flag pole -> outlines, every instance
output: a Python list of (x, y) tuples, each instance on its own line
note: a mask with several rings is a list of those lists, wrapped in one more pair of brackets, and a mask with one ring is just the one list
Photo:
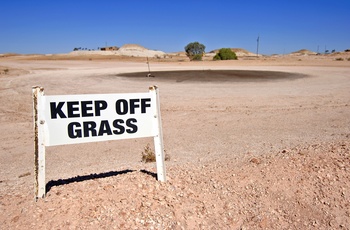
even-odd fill
[(260, 35), (258, 35), (257, 42), (257, 58), (259, 55), (259, 45)]

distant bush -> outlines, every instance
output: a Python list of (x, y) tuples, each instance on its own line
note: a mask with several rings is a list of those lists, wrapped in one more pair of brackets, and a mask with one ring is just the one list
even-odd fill
[(213, 60), (237, 60), (237, 57), (235, 52), (234, 52), (229, 48), (224, 48), (220, 49), (218, 53), (213, 57)]
[(337, 58), (334, 60), (339, 61), (344, 61), (344, 59), (342, 58)]
[(193, 61), (201, 61), (202, 60), (202, 56), (204, 55), (200, 54), (195, 54), (197, 55), (193, 55), (192, 58)]
[(217, 53), (213, 58), (214, 61), (221, 60), (221, 58)]

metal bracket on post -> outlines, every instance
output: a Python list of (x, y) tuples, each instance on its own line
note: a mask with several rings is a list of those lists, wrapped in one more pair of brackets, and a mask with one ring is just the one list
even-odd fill
[(37, 86), (33, 87), (32, 86), (33, 108), (34, 132), (35, 132), (34, 139), (34, 170), (35, 180), (34, 184), (35, 196), (36, 201), (39, 198), (44, 198), (46, 194), (45, 171), (45, 154), (44, 131), (44, 125), (45, 121), (44, 117), (43, 104), (44, 88)]
[(164, 161), (165, 161), (164, 151), (163, 140), (162, 125), (161, 120), (160, 105), (158, 87), (156, 86), (150, 86), (149, 88), (150, 92), (152, 95), (152, 99), (155, 100), (156, 107), (154, 109), (154, 120), (155, 118), (154, 126), (156, 133), (154, 137), (154, 143), (156, 159), (157, 173), (157, 179), (160, 181), (165, 182), (166, 180), (166, 172), (165, 165)]

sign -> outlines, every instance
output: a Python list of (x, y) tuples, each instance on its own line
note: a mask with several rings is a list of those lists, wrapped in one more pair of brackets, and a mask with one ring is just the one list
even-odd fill
[(150, 93), (140, 93), (136, 94), (108, 94), (86, 95), (54, 96), (44, 96), (44, 105), (47, 111), (45, 111), (45, 145), (50, 146), (68, 144), (85, 143), (89, 142), (114, 140), (155, 136), (157, 131), (152, 123), (157, 122), (153, 112), (156, 107), (155, 101)]
[(158, 88), (153, 85), (148, 93), (110, 94), (78, 95), (70, 95), (44, 96), (44, 89), (40, 87), (33, 87), (33, 104), (34, 118), (35, 140), (35, 160), (36, 190), (36, 197), (45, 197), (45, 146), (51, 146), (83, 143), (133, 138), (154, 137), (158, 180), (165, 181), (164, 153), (160, 113)]

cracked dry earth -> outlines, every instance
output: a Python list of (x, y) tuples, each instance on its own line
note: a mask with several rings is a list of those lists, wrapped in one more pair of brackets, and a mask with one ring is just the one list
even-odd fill
[[(159, 72), (154, 79), (130, 79), (126, 77), (115, 77), (115, 73), (144, 71), (144, 63), (129, 63), (77, 61), (73, 64), (53, 61), (31, 63), (10, 60), (0, 65), (31, 72), (14, 76), (1, 76), (1, 104), (10, 106), (1, 106), (0, 114), (1, 130), (0, 229), (328, 229), (350, 229), (350, 67), (238, 66), (209, 63), (211, 69), (248, 69), (282, 71), (304, 74), (308, 77), (289, 80), (254, 82), (207, 81), (203, 82), (184, 80), (168, 79)], [(47, 148), (47, 196), (35, 202), (33, 183), (33, 146), (31, 108), (31, 85), (43, 85), (47, 94), (98, 93), (103, 89), (108, 92), (143, 92), (152, 84), (158, 84), (160, 89), (165, 149), (171, 160), (166, 161), (167, 173), (167, 182), (163, 183), (156, 180), (155, 163), (141, 163), (141, 152), (152, 139), (142, 139), (53, 147)], [(190, 69), (203, 69), (203, 63), (184, 67), (181, 63), (164, 64), (160, 63), (153, 66), (155, 70)], [(29, 69), (30, 65), (35, 65), (36, 71)], [(48, 69), (39, 70), (40, 65)]]

